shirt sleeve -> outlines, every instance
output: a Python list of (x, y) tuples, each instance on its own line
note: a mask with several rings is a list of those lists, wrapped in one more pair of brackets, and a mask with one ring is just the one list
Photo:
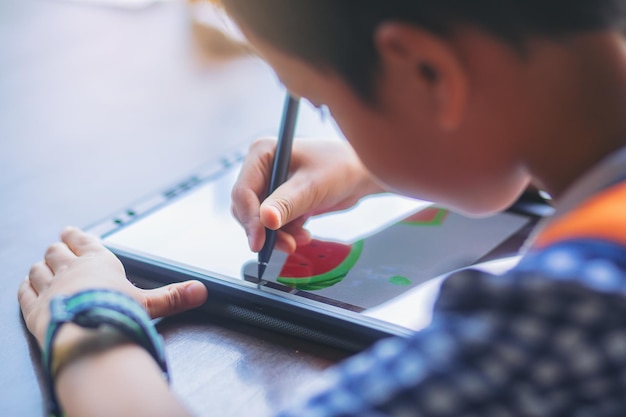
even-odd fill
[(473, 269), (450, 275), (443, 284), (435, 309), (432, 324), (408, 338), (392, 338), (379, 342), (369, 350), (353, 357), (327, 372), (321, 388), (300, 404), (279, 414), (280, 417), (417, 416), (427, 417), (518, 416), (625, 416), (626, 410), (626, 247), (605, 241), (579, 239), (557, 243), (529, 255), (512, 271), (502, 276), (493, 276)]

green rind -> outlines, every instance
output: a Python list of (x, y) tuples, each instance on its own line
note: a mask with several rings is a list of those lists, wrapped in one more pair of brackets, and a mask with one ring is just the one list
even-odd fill
[[(335, 284), (343, 279), (356, 263), (360, 257), (363, 248), (364, 240), (359, 240), (352, 245), (349, 255), (336, 267), (332, 270), (327, 272), (306, 278), (301, 278), (285, 277), (279, 276), (276, 281), (289, 286), (294, 286), (300, 289), (308, 289), (312, 290), (325, 288)], [(310, 288), (304, 288), (305, 286)]]

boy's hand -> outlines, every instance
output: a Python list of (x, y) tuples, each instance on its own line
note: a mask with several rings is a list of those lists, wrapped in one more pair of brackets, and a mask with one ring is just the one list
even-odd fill
[(42, 347), (49, 320), (49, 304), (51, 299), (58, 295), (71, 295), (82, 290), (97, 288), (106, 288), (118, 290), (131, 296), (146, 308), (150, 316), (154, 318), (180, 312), (201, 305), (207, 297), (206, 287), (202, 283), (195, 281), (173, 284), (153, 290), (142, 290), (132, 285), (127, 279), (121, 262), (95, 238), (75, 228), (68, 228), (62, 232), (61, 241), (50, 246), (45, 255), (44, 260), (32, 266), (28, 275), (19, 287), (18, 298), (27, 327)]
[(348, 208), (366, 195), (383, 191), (373, 180), (348, 143), (333, 141), (309, 140), (299, 140), (295, 142), (292, 152), (289, 179), (271, 195), (264, 200), (268, 187), (277, 140), (262, 139), (253, 143), (245, 160), (241, 172), (232, 192), (232, 213), (243, 226), (247, 235), (251, 250), (257, 252), (261, 250), (265, 239), (265, 227), (276, 230), (281, 229), (277, 236), (276, 248), (291, 254), (298, 244), (307, 244), (311, 237), (302, 226), (310, 216)]

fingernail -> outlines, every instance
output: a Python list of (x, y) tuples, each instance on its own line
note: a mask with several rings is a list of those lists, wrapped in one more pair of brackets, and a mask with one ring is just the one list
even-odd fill
[(278, 220), (278, 227), (279, 229), (282, 225), (282, 213), (280, 209), (278, 207), (274, 206), (270, 206), (271, 208), (275, 213), (276, 217)]

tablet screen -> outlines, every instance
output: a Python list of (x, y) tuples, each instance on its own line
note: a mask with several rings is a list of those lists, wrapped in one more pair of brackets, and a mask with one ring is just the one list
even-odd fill
[[(263, 277), (262, 290), (304, 299), (375, 317), (411, 328), (419, 328), (424, 319), (418, 313), (409, 314), (405, 311), (418, 303), (423, 310), (436, 288), (436, 277), (480, 261), (531, 222), (529, 217), (508, 212), (482, 219), (468, 218), (427, 202), (390, 195), (378, 195), (367, 198), (352, 209), (311, 219), (306, 225), (314, 240), (290, 255), (275, 251)], [(218, 278), (257, 287), (257, 255), (249, 250), (244, 230), (230, 214), (230, 192), (238, 173), (239, 165), (233, 164), (202, 180), (196, 179), (181, 192), (140, 213), (141, 209), (133, 207), (126, 211), (126, 218), (112, 220), (116, 226), (100, 235), (107, 246)]]

